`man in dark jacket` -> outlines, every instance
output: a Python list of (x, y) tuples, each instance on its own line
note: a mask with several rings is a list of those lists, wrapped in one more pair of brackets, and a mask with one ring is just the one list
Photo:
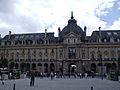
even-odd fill
[(34, 86), (35, 78), (35, 74), (32, 70), (31, 75), (30, 82), (30, 86)]

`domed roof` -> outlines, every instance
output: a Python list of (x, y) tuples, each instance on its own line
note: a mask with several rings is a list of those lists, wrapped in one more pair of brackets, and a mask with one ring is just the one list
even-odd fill
[(73, 14), (72, 12), (71, 14), (71, 19), (68, 20), (68, 25), (64, 27), (62, 31), (60, 32), (60, 36), (63, 36), (71, 32), (73, 32), (79, 35), (83, 35), (84, 33), (81, 27), (77, 25), (77, 21), (74, 19)]

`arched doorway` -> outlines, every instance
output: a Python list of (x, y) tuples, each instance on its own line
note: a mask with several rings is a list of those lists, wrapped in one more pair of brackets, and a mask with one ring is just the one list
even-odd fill
[(15, 65), (15, 69), (18, 69), (19, 66), (17, 62)]
[(102, 65), (102, 63), (98, 63), (98, 66), (101, 67)]
[(34, 62), (32, 65), (32, 70), (36, 70), (36, 64)]
[(39, 63), (38, 62), (39, 72), (42, 72), (42, 65), (43, 64)]
[(50, 72), (54, 72), (55, 71), (55, 67), (53, 63), (51, 63), (50, 66)]
[(102, 63), (98, 63), (97, 66), (97, 71), (98, 75), (102, 77), (103, 75), (103, 64)]
[(26, 70), (26, 63), (21, 63), (20, 65), (20, 69), (22, 72)]
[(77, 68), (76, 64), (72, 63), (71, 62), (68, 66), (68, 73), (71, 74), (75, 74), (77, 72)]
[(93, 63), (91, 65), (91, 72), (95, 72), (94, 73), (96, 72), (96, 65), (97, 64)]
[(116, 66), (117, 68), (116, 64), (117, 63), (112, 63), (112, 70), (116, 70)]
[(29, 71), (30, 71), (30, 64), (28, 62), (26, 65), (26, 70)]
[(112, 68), (111, 63), (105, 63), (104, 67), (105, 65), (106, 67), (106, 72), (109, 73), (110, 73), (111, 68), (111, 66)]
[(48, 73), (48, 64), (46, 62), (44, 65), (44, 73)]
[(12, 69), (14, 69), (12, 68), (16, 65), (15, 64), (14, 62), (10, 62), (9, 64), (9, 68)]

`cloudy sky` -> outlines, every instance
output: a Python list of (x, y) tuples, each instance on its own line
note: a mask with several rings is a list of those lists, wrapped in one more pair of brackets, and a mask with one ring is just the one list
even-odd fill
[(94, 30), (98, 30), (99, 25), (102, 28), (100, 29), (106, 30), (110, 29), (111, 30), (120, 30), (120, 0), (0, 0), (0, 33), (2, 36), (2, 37), (7, 34), (8, 34), (9, 31), (12, 31), (13, 34), (22, 33), (37, 33), (44, 32), (45, 28), (49, 29), (48, 30), (48, 32), (55, 32), (55, 36), (57, 36), (58, 28), (59, 26), (62, 30), (67, 24), (67, 21), (70, 19), (71, 15), (71, 11), (73, 11), (74, 17), (77, 21), (77, 24), (82, 28), (85, 26), (87, 26), (87, 35), (91, 35), (92, 31)]

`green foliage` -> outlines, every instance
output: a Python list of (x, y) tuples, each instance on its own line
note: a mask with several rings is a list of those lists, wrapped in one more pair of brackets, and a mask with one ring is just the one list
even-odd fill
[(8, 65), (8, 60), (6, 59), (1, 59), (0, 62), (0, 66), (1, 68), (5, 68), (6, 67), (7, 69)]
[(15, 65), (14, 61), (13, 63), (12, 61), (9, 65), (10, 69), (14, 69), (13, 68)]

